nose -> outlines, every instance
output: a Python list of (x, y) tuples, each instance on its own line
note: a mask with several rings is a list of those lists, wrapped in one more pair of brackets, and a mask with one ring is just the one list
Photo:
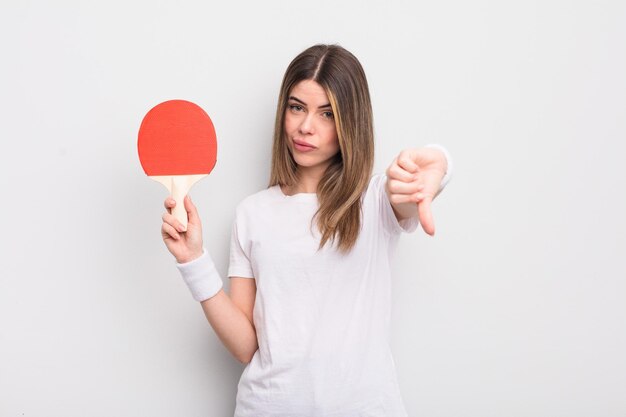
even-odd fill
[(314, 132), (314, 126), (312, 118), (313, 114), (307, 114), (302, 120), (300, 124), (299, 129), (302, 134), (310, 134)]

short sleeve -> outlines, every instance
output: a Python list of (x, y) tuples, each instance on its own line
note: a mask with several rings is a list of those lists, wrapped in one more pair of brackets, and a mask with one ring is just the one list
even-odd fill
[(245, 249), (250, 247), (245, 242), (247, 241), (245, 225), (240, 224), (241, 220), (240, 216), (236, 215), (232, 229), (230, 247), (230, 260), (228, 272), (229, 278), (233, 277), (254, 278), (252, 267), (248, 254)]
[(384, 229), (390, 234), (411, 233), (415, 231), (419, 225), (419, 221), (417, 216), (398, 221), (393, 209), (385, 188), (387, 180), (387, 176), (383, 174), (378, 174), (373, 177), (371, 186), (372, 186), (379, 204), (381, 218)]

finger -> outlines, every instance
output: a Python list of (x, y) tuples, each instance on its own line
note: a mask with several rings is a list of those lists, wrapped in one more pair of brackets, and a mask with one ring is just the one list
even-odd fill
[(389, 197), (390, 202), (394, 204), (412, 203), (413, 204), (421, 202), (425, 196), (421, 193), (417, 193), (415, 194), (391, 194)]
[(184, 199), (184, 203), (185, 207), (188, 217), (188, 222), (194, 224), (198, 224), (200, 223), (200, 219), (196, 207), (191, 200), (191, 198), (188, 194)]
[(162, 226), (162, 234), (165, 239), (168, 236), (175, 240), (179, 240), (180, 236), (178, 232), (171, 225), (167, 223), (163, 223)]
[(168, 224), (173, 227), (173, 228), (179, 232), (183, 232), (186, 230), (185, 229), (179, 220), (176, 219), (176, 217), (169, 213), (164, 213), (162, 217), (163, 222)]
[(409, 152), (404, 152), (404, 151), (400, 153), (400, 154), (397, 161), (398, 165), (403, 169), (413, 174), (417, 173), (419, 171), (419, 167), (412, 159)]
[(176, 202), (173, 198), (169, 197), (167, 198), (166, 198), (164, 202), (164, 207), (167, 209), (175, 208)]
[(167, 212), (171, 214), (172, 210), (175, 206), (176, 205), (176, 201), (173, 198), (169, 197), (165, 199), (164, 204), (165, 209), (166, 207)]
[(434, 222), (432, 214), (431, 207), (432, 197), (425, 197), (418, 205), (418, 217), (424, 231), (429, 235), (433, 236), (435, 232)]
[(414, 194), (424, 189), (424, 185), (417, 181), (413, 181), (408, 183), (392, 179), (390, 179), (388, 183), (389, 191), (393, 194)]
[(405, 182), (410, 182), (415, 180), (415, 175), (411, 173), (402, 168), (395, 162), (388, 168), (387, 173), (387, 178), (399, 180)]

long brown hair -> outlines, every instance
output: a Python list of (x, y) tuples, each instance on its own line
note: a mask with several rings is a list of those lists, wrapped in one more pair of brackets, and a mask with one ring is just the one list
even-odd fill
[(294, 86), (303, 80), (312, 80), (320, 84), (327, 94), (333, 111), (339, 146), (339, 151), (323, 175), (318, 185), (317, 192), (319, 207), (314, 217), (321, 235), (320, 249), (329, 241), (334, 242), (337, 238), (339, 250), (345, 253), (350, 251), (356, 242), (361, 228), (361, 197), (367, 186), (372, 172), (374, 156), (373, 119), (368, 85), (362, 66), (354, 55), (339, 45), (315, 45), (300, 53), (288, 66), (281, 85), (276, 116), (272, 155), (272, 164), (269, 186), (279, 185), (292, 186), (297, 183), (297, 165), (290, 152), (284, 128), (284, 123), (289, 95)]

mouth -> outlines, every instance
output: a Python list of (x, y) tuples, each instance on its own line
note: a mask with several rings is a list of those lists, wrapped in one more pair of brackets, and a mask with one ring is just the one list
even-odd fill
[(311, 151), (315, 149), (316, 149), (316, 147), (304, 141), (293, 139), (294, 146), (297, 150), (306, 152), (307, 151)]

